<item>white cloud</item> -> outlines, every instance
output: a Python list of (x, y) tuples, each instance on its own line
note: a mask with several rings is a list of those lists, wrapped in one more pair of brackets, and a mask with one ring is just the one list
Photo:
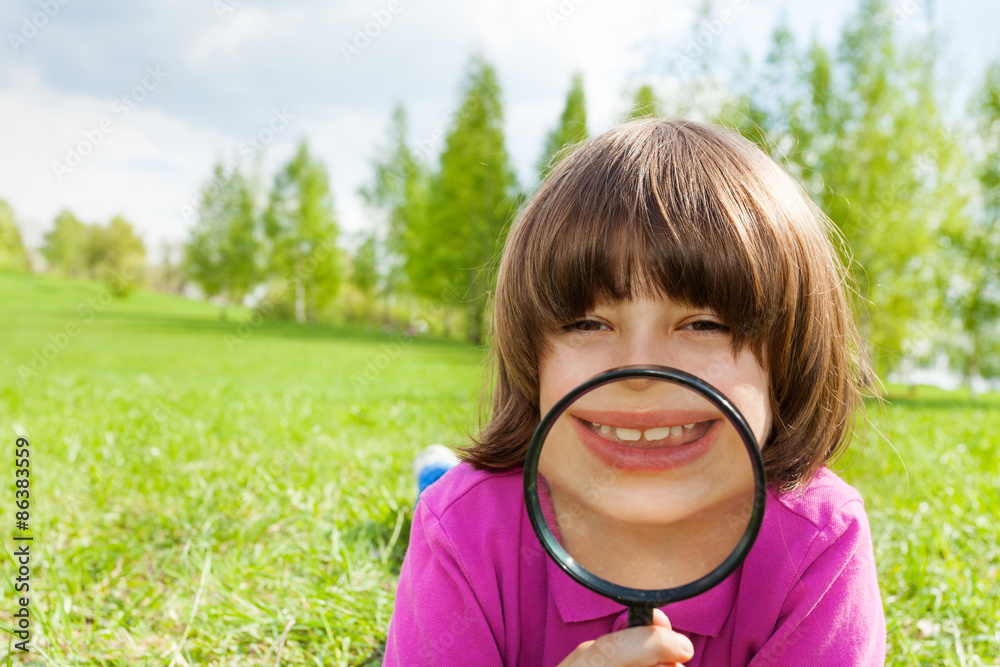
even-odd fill
[[(508, 148), (522, 179), (529, 182), (546, 133), (556, 124), (573, 71), (583, 71), (592, 130), (605, 127), (627, 111), (627, 96), (641, 80), (654, 82), (659, 93), (676, 99), (687, 94), (670, 76), (671, 55), (684, 46), (695, 18), (696, 0), (598, 2), (594, 0), (515, 0), (482, 2), (397, 0), (402, 9), (380, 28), (360, 54), (347, 63), (340, 46), (387, 9), (389, 0), (342, 3), (301, 0), (278, 4), (245, 0), (220, 19), (210, 1), (196, 6), (177, 0), (70, 4), (17, 57), (0, 59), (0, 103), (5, 119), (0, 128), (0, 195), (15, 207), (30, 243), (36, 245), (58, 209), (69, 207), (86, 220), (104, 220), (121, 211), (141, 229), (152, 247), (161, 238), (182, 238), (187, 227), (178, 207), (193, 200), (217, 158), (233, 156), (247, 136), (262, 130), (276, 107), (294, 114), (296, 119), (267, 146), (260, 169), (268, 180), (303, 135), (330, 168), (338, 213), (346, 232), (364, 227), (364, 214), (356, 189), (370, 178), (370, 161), (386, 130), (393, 103), (403, 101), (411, 115), (411, 139), (440, 151), (433, 132), (448, 130), (469, 55), (478, 51), (496, 66), (504, 94)], [(724, 63), (742, 48), (761, 58), (783, 6), (801, 46), (814, 32), (830, 44), (854, 3), (793, 3), (782, 0), (715, 0), (715, 15), (739, 3), (745, 6), (713, 43)], [(999, 55), (988, 31), (1000, 16), (997, 5), (958, 0), (944, 7), (955, 53), (980, 62)], [(106, 117), (116, 125), (78, 168), (59, 182), (51, 166)], [(116, 118), (111, 102), (140, 83), (147, 67), (159, 65), (171, 74), (125, 119)], [(37, 6), (33, 0), (21, 0), (0, 7), (0, 25), (12, 27)], [(966, 60), (966, 73), (978, 69)]]
[[(9, 199), (17, 212), (29, 244), (36, 245), (58, 211), (68, 206), (84, 220), (103, 221), (120, 212), (133, 222), (152, 246), (164, 238), (181, 238), (185, 228), (178, 204), (191, 198), (201, 179), (209, 173), (217, 146), (226, 144), (225, 137), (214, 131), (199, 129), (154, 109), (139, 106), (123, 119), (112, 111), (112, 100), (86, 96), (62, 94), (23, 84), (15, 90), (0, 90), (0, 108), (5, 108), (4, 149), (0, 165), (1, 195)], [(57, 165), (68, 165), (68, 173)], [(70, 154), (81, 156), (79, 163)]]
[(220, 56), (235, 62), (249, 50), (271, 41), (292, 39), (298, 34), (302, 23), (310, 18), (300, 11), (270, 12), (251, 6), (239, 6), (230, 9), (228, 13), (222, 14), (216, 24), (209, 27), (197, 36), (187, 55), (189, 63), (196, 66), (203, 66), (211, 63)]

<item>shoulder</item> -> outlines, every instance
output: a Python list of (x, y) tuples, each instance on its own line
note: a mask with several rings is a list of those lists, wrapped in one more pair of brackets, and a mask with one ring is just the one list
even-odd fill
[(524, 505), (520, 495), (520, 471), (481, 472), (461, 463), (425, 489), (416, 505), (406, 555), (401, 569), (386, 646), (386, 665), (435, 665), (502, 664), (505, 641), (505, 578), (499, 575), (495, 566), (509, 562), (511, 515)]
[(791, 647), (804, 649), (811, 658), (798, 664), (882, 665), (885, 648), (885, 619), (878, 583), (870, 529), (860, 494), (830, 470), (822, 468), (804, 488), (784, 493), (770, 492), (761, 532), (746, 562), (744, 584), (756, 603), (755, 619), (762, 634), (754, 639), (756, 659), (752, 664), (784, 664)]
[(870, 529), (860, 494), (833, 472), (823, 468), (808, 483), (799, 489), (782, 493), (769, 489), (763, 525), (747, 560), (750, 571), (768, 572), (768, 595), (782, 598), (807, 580), (814, 586), (824, 587), (841, 575), (849, 561), (864, 562), (867, 570), (863, 576), (874, 581), (875, 571)]
[(848, 530), (851, 525), (863, 520), (867, 525), (863, 500), (859, 492), (827, 468), (821, 468), (807, 484), (798, 489), (781, 493), (772, 491), (769, 495), (769, 502), (773, 505), (779, 520), (797, 523), (800, 530), (806, 535), (824, 532), (836, 534)]
[(425, 518), (438, 523), (443, 531), (451, 535), (472, 534), (480, 535), (499, 527), (508, 527), (517, 520), (523, 509), (523, 480), (521, 468), (488, 471), (476, 470), (464, 462), (449, 471), (424, 491), (416, 508)]

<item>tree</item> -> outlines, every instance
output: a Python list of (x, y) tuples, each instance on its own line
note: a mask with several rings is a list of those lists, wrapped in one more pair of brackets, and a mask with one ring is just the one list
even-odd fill
[(749, 84), (737, 83), (734, 87), (736, 91), (732, 99), (724, 102), (715, 122), (733, 128), (773, 157), (783, 162), (792, 173), (801, 176), (801, 170), (796, 163), (785, 160), (779, 145), (782, 141), (797, 137), (802, 129), (797, 118), (807, 107), (805, 100), (809, 87), (803, 79), (807, 78), (795, 46), (794, 35), (783, 17), (772, 34), (772, 42), (761, 73), (744, 73), (741, 80)]
[(114, 217), (106, 227), (95, 225), (87, 226), (88, 233), (84, 247), (84, 256), (89, 276), (105, 281), (116, 296), (125, 296), (138, 284), (145, 263), (146, 253), (143, 241), (136, 233), (132, 225), (123, 216), (119, 215)]
[(889, 9), (885, 0), (865, 0), (844, 33), (838, 56), (846, 85), (839, 103), (828, 106), (820, 120), (838, 119), (831, 146), (822, 151), (838, 169), (827, 169), (837, 180), (826, 179), (830, 189), (825, 199), (830, 215), (852, 245), (857, 261), (854, 274), (862, 296), (872, 304), (864, 321), (876, 369), (883, 377), (927, 330), (941, 294), (934, 289), (939, 271), (949, 270), (938, 262), (937, 241), (940, 230), (960, 218), (963, 205), (959, 173), (962, 156), (955, 133), (945, 124), (938, 97), (937, 82), (938, 45), (934, 34), (900, 45), (891, 21), (885, 20)]
[(468, 338), (475, 343), (482, 343), (488, 291), (493, 279), (492, 268), (502, 248), (507, 224), (517, 204), (515, 178), (504, 142), (501, 94), (495, 70), (480, 57), (474, 57), (469, 65), (463, 90), (463, 99), (447, 137), (438, 172), (432, 178), (426, 215), (416, 221), (408, 236), (406, 269), (416, 292), (441, 302), (447, 302), (447, 295), (463, 295), (468, 312)]
[(867, 306), (862, 311), (862, 327), (877, 373), (883, 378), (924, 334), (936, 308), (937, 240), (941, 229), (961, 213), (960, 188), (955, 187), (959, 154), (955, 134), (946, 126), (940, 109), (936, 84), (937, 47), (934, 35), (902, 44), (889, 19), (886, 0), (864, 0), (845, 26), (835, 55), (815, 40), (803, 54), (793, 47), (788, 31), (777, 31), (768, 64), (773, 82), (797, 72), (795, 82), (782, 93), (773, 85), (767, 95), (755, 90), (751, 117), (767, 130), (757, 139), (801, 179), (847, 242), (842, 249), (860, 296)]
[(175, 294), (182, 294), (184, 286), (188, 279), (186, 250), (188, 242), (167, 241), (163, 240), (160, 244), (160, 263), (153, 269), (151, 284), (155, 290)]
[(25, 272), (29, 270), (29, 261), (15, 217), (14, 211), (5, 200), (0, 200), (0, 270), (9, 271)]
[[(749, 57), (744, 53), (741, 63), (720, 60), (718, 50), (720, 30), (724, 28), (712, 0), (701, 0), (696, 8), (695, 17), (687, 38), (685, 47), (674, 52), (671, 70), (682, 94), (674, 94), (667, 98), (665, 105), (661, 105), (652, 93), (652, 89), (637, 92), (633, 113), (640, 117), (671, 115), (709, 122), (719, 122), (721, 113), (725, 108), (732, 91), (724, 88), (716, 78), (717, 68), (739, 77), (739, 69), (749, 67)], [(751, 79), (743, 75), (739, 83)], [(722, 10), (723, 15), (732, 10)]]
[(656, 118), (662, 116), (661, 106), (655, 92), (650, 84), (643, 84), (636, 91), (633, 97), (632, 106), (630, 110), (626, 116), (626, 120), (632, 120), (646, 118)]
[(555, 166), (562, 156), (564, 149), (586, 140), (588, 136), (583, 79), (582, 74), (576, 73), (573, 77), (564, 108), (557, 125), (547, 136), (544, 152), (538, 164), (538, 170), (543, 180)]
[(213, 177), (202, 189), (197, 221), (186, 246), (185, 263), (189, 276), (200, 285), (207, 296), (222, 296), (225, 301), (220, 309), (220, 318), (225, 319), (225, 303), (240, 303), (261, 278), (260, 260), (261, 244), (259, 225), (251, 187), (239, 168), (227, 172), (220, 161), (214, 168)]
[(339, 286), (340, 274), (340, 253), (336, 245), (339, 230), (336, 221), (328, 174), (324, 165), (310, 155), (307, 142), (302, 140), (295, 155), (276, 176), (264, 220), (265, 231), (270, 247), (270, 274), (294, 288), (295, 321), (315, 320), (317, 311), (334, 297)]
[(87, 272), (87, 268), (85, 253), (85, 246), (89, 233), (86, 225), (82, 222), (69, 210), (63, 210), (55, 217), (53, 229), (45, 234), (41, 251), (51, 268), (67, 276), (76, 277), (83, 277)]
[(952, 260), (949, 285), (951, 313), (958, 327), (958, 340), (952, 346), (952, 356), (957, 357), (970, 390), (974, 390), (974, 380), (978, 377), (1000, 377), (1000, 262), (1000, 60), (989, 66), (972, 103), (972, 113), (977, 122), (977, 135), (981, 143), (981, 157), (975, 170), (980, 190), (979, 205), (975, 213), (964, 220), (965, 224), (952, 226), (948, 234), (948, 254)]
[(415, 236), (424, 228), (422, 221), (426, 214), (430, 172), (409, 147), (407, 139), (407, 113), (401, 104), (393, 109), (387, 143), (379, 149), (373, 164), (374, 177), (371, 183), (362, 187), (359, 192), (366, 204), (381, 216), (375, 220), (370, 235), (373, 240), (376, 265), (381, 278), (381, 294), (383, 301), (383, 321), (388, 324), (390, 300), (398, 293), (408, 287), (406, 265)]
[(144, 242), (136, 233), (132, 225), (122, 215), (115, 216), (107, 226), (82, 223), (71, 211), (63, 210), (57, 215), (53, 229), (45, 234), (42, 252), (52, 268), (64, 275), (103, 280), (115, 296), (125, 296), (140, 281), (145, 265), (146, 252)]
[(368, 235), (359, 246), (352, 257), (351, 272), (351, 282), (363, 296), (370, 297), (376, 288), (378, 281), (376, 242), (374, 235)]

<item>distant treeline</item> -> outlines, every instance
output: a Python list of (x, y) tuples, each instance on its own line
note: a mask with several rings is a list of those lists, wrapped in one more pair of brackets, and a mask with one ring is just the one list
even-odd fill
[[(516, 209), (566, 152), (591, 134), (636, 117), (682, 116), (728, 125), (753, 140), (795, 175), (839, 230), (859, 296), (859, 310), (870, 353), (881, 376), (907, 361), (925, 363), (943, 353), (966, 378), (1000, 375), (1000, 61), (977, 74), (971, 98), (956, 103), (944, 65), (942, 39), (933, 31), (900, 30), (916, 13), (902, 13), (884, 0), (863, 0), (832, 49), (815, 40), (800, 45), (786, 25), (776, 28), (764, 64), (732, 66), (716, 57), (713, 34), (697, 26), (714, 25), (711, 4), (704, 4), (693, 34), (664, 68), (676, 85), (668, 100), (651, 82), (634, 87), (620, 117), (588, 124), (583, 73), (573, 76), (562, 113), (547, 136), (531, 183), (518, 183), (505, 143), (502, 96), (495, 69), (478, 55), (469, 61), (457, 108), (442, 127), (413, 141), (402, 103), (393, 110), (384, 143), (376, 149), (371, 180), (360, 192), (369, 212), (367, 232), (344, 251), (326, 169), (303, 140), (293, 158), (278, 171), (266, 193), (237, 161), (220, 162), (201, 191), (195, 222), (181, 260), (157, 268), (157, 284), (174, 288), (188, 280), (221, 304), (243, 302), (250, 293), (261, 314), (300, 321), (355, 321), (406, 331), (461, 331), (474, 343), (485, 339), (491, 274)], [(85, 225), (63, 211), (41, 250), (53, 271), (99, 277), (141, 265), (146, 252), (126, 221), (117, 217), (107, 226)], [(26, 256), (9, 207), (0, 204), (0, 267), (26, 268)]]

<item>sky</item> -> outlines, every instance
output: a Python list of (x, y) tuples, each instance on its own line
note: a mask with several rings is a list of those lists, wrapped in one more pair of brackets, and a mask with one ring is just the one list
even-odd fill
[[(0, 9), (0, 196), (14, 207), (26, 244), (37, 248), (59, 209), (68, 208), (84, 221), (104, 223), (122, 213), (141, 233), (154, 259), (165, 244), (180, 244), (195, 221), (198, 194), (218, 160), (234, 160), (258, 174), (264, 188), (303, 137), (328, 169), (345, 246), (372, 222), (357, 192), (372, 176), (371, 162), (385, 139), (393, 106), (402, 102), (409, 113), (411, 143), (433, 160), (440, 152), (471, 56), (480, 54), (497, 69), (503, 94), (507, 146), (522, 184), (531, 182), (545, 136), (558, 120), (573, 72), (584, 74), (589, 126), (592, 134), (617, 122), (626, 111), (631, 90), (648, 81), (662, 94), (685, 94), (671, 84), (677, 56), (697, 55), (688, 40), (702, 34), (724, 68), (737, 73), (742, 52), (755, 62), (763, 58), (776, 23), (787, 21), (801, 46), (813, 36), (832, 46), (857, 2), (794, 2), (782, 0), (715, 0), (707, 21), (698, 22), (698, 0), (360, 0), (351, 2), (308, 0), (5, 0)], [(932, 26), (945, 38), (948, 77), (960, 99), (1000, 51), (994, 27), (1000, 22), (1000, 3), (987, 0), (890, 0), (890, 19), (913, 32)]]

